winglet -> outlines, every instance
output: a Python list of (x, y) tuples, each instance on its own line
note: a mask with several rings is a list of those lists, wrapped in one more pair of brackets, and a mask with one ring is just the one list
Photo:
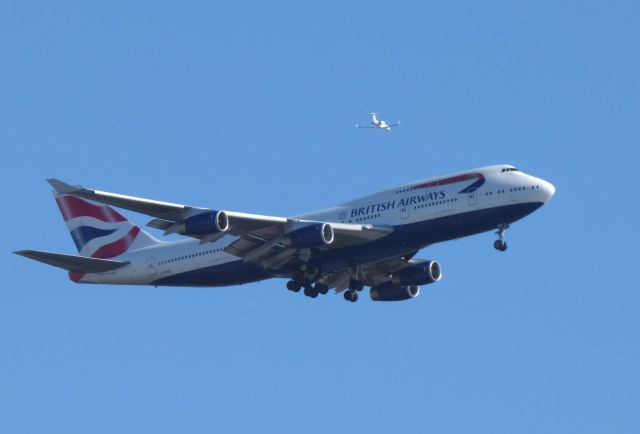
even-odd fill
[(83, 189), (82, 187), (78, 186), (73, 186), (65, 183), (57, 179), (53, 178), (51, 179), (47, 179), (47, 181), (57, 192), (65, 194), (76, 192)]

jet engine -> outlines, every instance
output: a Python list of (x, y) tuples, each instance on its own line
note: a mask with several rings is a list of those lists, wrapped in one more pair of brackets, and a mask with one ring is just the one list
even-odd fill
[(398, 286), (412, 286), (429, 284), (440, 280), (442, 276), (442, 271), (438, 262), (430, 260), (412, 260), (408, 266), (398, 271), (393, 273), (391, 281)]
[(370, 291), (371, 299), (375, 301), (400, 301), (418, 297), (420, 290), (420, 285), (428, 284), (439, 281), (442, 276), (442, 271), (438, 262), (429, 260), (412, 260), (406, 267), (393, 273), (390, 280), (378, 285), (372, 287)]
[(309, 248), (314, 248), (330, 244), (334, 241), (334, 232), (332, 226), (326, 223), (314, 223), (302, 227), (291, 232), (287, 235), (288, 243), (291, 247), (298, 249)]
[(372, 287), (370, 291), (370, 296), (373, 301), (401, 301), (417, 297), (420, 291), (420, 287), (415, 285), (409, 286), (396, 286), (390, 281)]
[(207, 235), (222, 232), (226, 232), (229, 228), (229, 220), (227, 214), (223, 211), (209, 211), (186, 218), (178, 230), (179, 233), (190, 236)]

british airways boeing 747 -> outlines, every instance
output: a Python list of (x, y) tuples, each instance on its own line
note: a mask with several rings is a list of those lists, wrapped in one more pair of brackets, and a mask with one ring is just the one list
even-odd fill
[[(273, 278), (287, 278), (287, 289), (297, 292), (304, 288), (304, 294), (313, 298), (334, 288), (336, 293), (343, 292), (346, 300), (355, 302), (364, 286), (370, 287), (370, 297), (376, 301), (398, 301), (417, 297), (420, 286), (441, 280), (442, 271), (438, 261), (413, 258), (418, 251), (432, 244), (493, 230), (499, 235), (493, 246), (500, 251), (506, 251), (505, 231), (510, 225), (536, 210), (554, 195), (556, 189), (549, 182), (524, 173), (510, 165), (497, 165), (411, 183), (368, 196), (331, 208), (291, 217), (279, 217), (210, 209), (139, 198), (73, 186), (55, 179), (50, 179), (56, 201), (80, 255), (71, 255), (30, 250), (14, 252), (23, 256), (67, 270), (72, 281), (82, 283), (170, 286), (227, 286)], [(112, 206), (154, 217), (146, 226), (187, 237), (177, 241), (160, 241), (115, 211)]]

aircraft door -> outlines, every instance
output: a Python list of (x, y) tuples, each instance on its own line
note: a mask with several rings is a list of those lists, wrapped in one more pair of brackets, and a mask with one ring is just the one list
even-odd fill
[(408, 207), (403, 207), (405, 208), (401, 208), (400, 215), (401, 213), (401, 219), (405, 220), (408, 219), (409, 215), (409, 211)]
[(472, 191), (474, 192), (468, 193), (468, 204), (469, 206), (473, 206), (477, 205), (478, 201), (477, 191)]
[(157, 273), (156, 263), (156, 259), (154, 258), (148, 258), (147, 263), (147, 267), (148, 275), (151, 276), (155, 276)]

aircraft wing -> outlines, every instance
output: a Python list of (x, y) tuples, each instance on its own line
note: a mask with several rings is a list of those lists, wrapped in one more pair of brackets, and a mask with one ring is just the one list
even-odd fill
[[(196, 208), (188, 206), (177, 204), (146, 199), (89, 189), (79, 186), (73, 186), (56, 179), (49, 179), (47, 180), (54, 189), (63, 194), (69, 194), (102, 203), (167, 220), (179, 220)], [(204, 212), (204, 209), (199, 210)]]
[[(225, 251), (246, 260), (258, 263), (266, 268), (279, 269), (285, 266), (301, 249), (291, 246), (286, 236), (295, 229), (310, 225), (326, 223), (317, 221), (288, 219), (285, 224), (276, 224), (262, 230), (248, 232), (225, 248)], [(366, 243), (386, 236), (393, 232), (393, 228), (380, 226), (336, 223), (329, 223), (334, 232), (334, 241), (330, 244), (319, 246), (316, 250), (323, 251)]]
[[(73, 186), (56, 179), (47, 180), (59, 193), (72, 195), (109, 205), (148, 215), (156, 218), (147, 225), (155, 228), (166, 230), (190, 217), (213, 210), (205, 208), (159, 201), (95, 190), (79, 186)], [(287, 223), (287, 218), (224, 211), (230, 221), (230, 235), (241, 235), (245, 233), (267, 229), (275, 225)]]
[[(306, 226), (328, 223), (333, 230), (334, 238), (332, 243), (319, 246), (318, 250), (326, 250), (370, 242), (388, 235), (393, 231), (392, 227), (315, 221), (244, 213), (231, 211), (217, 211), (205, 208), (158, 201), (89, 189), (79, 186), (73, 186), (53, 178), (47, 181), (60, 193), (72, 195), (155, 217), (147, 225), (162, 230), (167, 234), (175, 233), (200, 239), (202, 243), (215, 241), (226, 235), (233, 235), (239, 238), (226, 247), (224, 251), (249, 261), (257, 262), (266, 267), (278, 269), (286, 265), (300, 249), (292, 246), (288, 236), (291, 232)], [(225, 230), (213, 230), (206, 232), (190, 233), (184, 230), (186, 221), (200, 215), (224, 216)]]

